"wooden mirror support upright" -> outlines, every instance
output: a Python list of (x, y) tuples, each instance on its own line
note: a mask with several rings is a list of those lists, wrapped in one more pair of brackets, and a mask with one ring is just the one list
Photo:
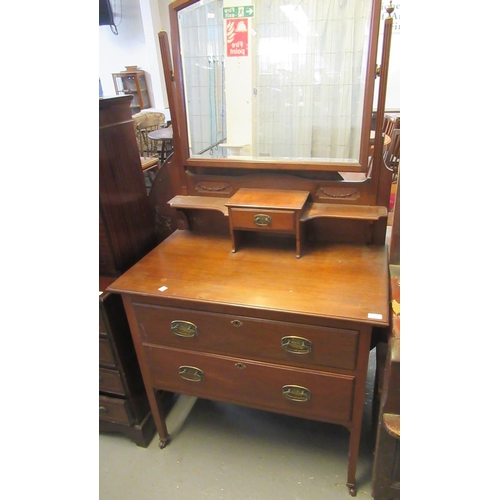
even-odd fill
[[(306, 160), (281, 161), (191, 157), (180, 44), (179, 12), (197, 6), (194, 0), (177, 0), (170, 5), (172, 58), (166, 32), (158, 33), (174, 130), (174, 153), (159, 170), (149, 197), (156, 219), (158, 246), (111, 285), (108, 290), (121, 293), (159, 436), (162, 449), (170, 439), (158, 397), (161, 391), (171, 391), (345, 426), (350, 431), (347, 483), (351, 495), (357, 494), (355, 483), (369, 353), (374, 344), (372, 330), (389, 325), (388, 257), (385, 241), (391, 177), (382, 169), (383, 138), (381, 124), (377, 121), (374, 144), (370, 144), (369, 120), (364, 119), (359, 166)], [(380, 21), (380, 0), (373, 0), (371, 7), (369, 54), (375, 52)], [(378, 117), (383, 113), (388, 55), (386, 46), (381, 71)], [(368, 79), (376, 77), (375, 57), (369, 56), (367, 69)], [(362, 114), (366, 118), (372, 115), (373, 93)], [(363, 153), (372, 157), (373, 168), (364, 164)]]

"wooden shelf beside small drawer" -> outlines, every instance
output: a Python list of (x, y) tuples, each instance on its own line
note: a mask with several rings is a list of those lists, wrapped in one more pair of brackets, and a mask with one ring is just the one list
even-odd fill
[(377, 221), (382, 218), (387, 217), (388, 212), (386, 207), (379, 206), (357, 205), (347, 205), (320, 203), (306, 203), (301, 219), (304, 222), (316, 218), (332, 218), (349, 219), (370, 221), (372, 222)]
[(226, 205), (227, 198), (218, 197), (198, 196), (177, 195), (166, 203), (169, 207), (181, 210), (217, 210), (227, 217), (228, 215), (228, 209)]

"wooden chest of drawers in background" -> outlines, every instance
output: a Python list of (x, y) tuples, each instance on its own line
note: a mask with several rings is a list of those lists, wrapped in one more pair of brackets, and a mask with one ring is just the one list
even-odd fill
[[(103, 290), (118, 276), (145, 255), (156, 243), (153, 217), (149, 205), (130, 106), (131, 95), (99, 99), (99, 289)], [(100, 296), (99, 311), (100, 315), (99, 344), (99, 430), (124, 433), (140, 446), (147, 446), (154, 435), (155, 429), (124, 310), (121, 296), (105, 293)]]

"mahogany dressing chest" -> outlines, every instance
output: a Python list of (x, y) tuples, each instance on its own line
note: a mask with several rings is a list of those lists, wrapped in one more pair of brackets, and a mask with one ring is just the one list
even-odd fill
[(178, 230), (113, 283), (108, 289), (122, 296), (162, 448), (167, 443), (169, 436), (163, 411), (156, 402), (161, 390), (185, 394), (342, 425), (350, 430), (348, 486), (355, 493), (355, 474), (360, 438), (367, 370), (372, 328), (386, 325), (388, 318), (388, 282), (386, 247), (326, 243), (320, 244), (297, 260), (294, 250), (295, 241), (256, 235), (234, 254), (229, 237)]
[[(312, 105), (311, 116), (328, 106), (301, 98), (308, 89), (299, 85), (304, 72), (293, 75), (297, 85), (292, 89), (285, 86), (271, 99), (265, 100), (266, 85), (253, 87), (247, 76), (270, 66), (258, 64), (249, 56), (226, 57), (224, 32), (232, 20), (223, 18), (222, 2), (178, 0), (170, 4), (171, 45), (164, 31), (158, 33), (173, 130), (174, 154), (160, 166), (148, 198), (159, 244), (113, 282), (107, 291), (121, 295), (162, 449), (169, 440), (164, 411), (158, 401), (164, 390), (345, 426), (350, 432), (347, 483), (351, 495), (356, 495), (356, 467), (360, 442), (367, 369), (373, 329), (389, 325), (389, 270), (385, 240), (392, 173), (382, 165), (384, 144), (383, 123), (390, 37), (384, 37), (378, 100), (373, 146), (370, 141), (381, 1), (374, 0), (363, 3), (366, 15), (357, 21), (365, 52), (358, 60), (365, 68), (343, 68), (366, 77), (351, 90), (358, 93), (347, 124), (341, 117), (320, 119), (318, 127), (308, 128), (305, 111), (277, 99), (297, 89), (303, 106)], [(255, 16), (240, 23), (257, 37), (279, 27), (276, 20), (284, 17), (276, 2), (255, 1)], [(251, 127), (244, 127), (249, 106), (254, 114), (271, 104), (283, 121), (273, 131), (264, 116)], [(205, 45), (194, 42), (206, 35), (207, 25), (198, 20), (210, 18), (210, 40), (217, 40), (206, 55)], [(278, 152), (278, 141), (261, 142), (272, 135), (283, 138), (294, 129), (284, 154)], [(302, 140), (308, 140), (314, 135), (307, 158), (301, 153), (292, 153)], [(346, 2), (338, 22), (350, 24), (353, 2)], [(324, 96), (354, 95), (334, 86), (328, 87), (324, 79)], [(311, 151), (326, 137), (327, 145), (312, 157)], [(287, 84), (279, 71), (274, 75), (276, 87)], [(207, 88), (214, 90), (210, 99), (202, 97)], [(327, 53), (321, 61), (339, 61)], [(342, 140), (341, 149), (325, 151)], [(211, 116), (202, 114), (210, 101)], [(213, 86), (201, 85), (205, 76)], [(294, 120), (287, 120), (287, 112), (294, 112)], [(330, 18), (321, 26), (334, 26)], [(266, 149), (276, 147), (272, 158)], [(313, 76), (313, 67), (302, 67)]]

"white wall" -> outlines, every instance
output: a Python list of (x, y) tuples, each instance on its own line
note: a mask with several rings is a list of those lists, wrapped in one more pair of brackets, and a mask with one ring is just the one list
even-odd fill
[[(136, 65), (141, 69), (147, 70), (148, 60), (141, 13), (138, 0), (121, 0), (121, 9), (114, 13), (115, 21), (119, 35), (114, 35), (109, 26), (99, 26), (99, 75), (104, 95), (116, 95), (111, 74), (125, 70), (125, 66)], [(112, 6), (115, 10), (120, 2), (112, 2)]]
[(112, 73), (124, 71), (126, 66), (135, 65), (146, 72), (149, 92), (153, 107), (159, 109), (169, 108), (158, 43), (158, 32), (163, 29), (169, 33), (168, 16), (168, 4), (173, 0), (111, 0), (112, 7), (117, 27), (118, 35), (113, 34), (109, 26), (99, 26), (99, 74), (104, 96), (110, 96), (115, 95)]

